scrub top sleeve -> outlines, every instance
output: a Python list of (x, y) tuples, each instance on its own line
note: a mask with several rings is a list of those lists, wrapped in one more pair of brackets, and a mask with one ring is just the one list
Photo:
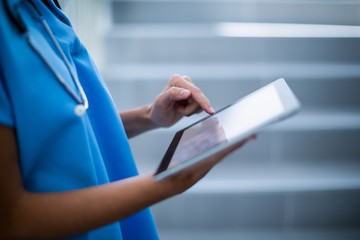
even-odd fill
[(10, 127), (14, 127), (14, 120), (13, 113), (10, 100), (9, 99), (5, 86), (5, 84), (1, 76), (0, 77), (0, 124), (5, 125)]

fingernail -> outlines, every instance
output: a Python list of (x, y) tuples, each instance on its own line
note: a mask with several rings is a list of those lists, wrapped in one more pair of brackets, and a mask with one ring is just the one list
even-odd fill
[(183, 97), (187, 97), (189, 95), (190, 91), (186, 89), (181, 89), (180, 92), (180, 96)]

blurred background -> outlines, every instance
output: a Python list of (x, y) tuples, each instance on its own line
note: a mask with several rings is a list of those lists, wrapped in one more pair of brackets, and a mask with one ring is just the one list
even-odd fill
[[(162, 239), (168, 240), (189, 239), (271, 239), (360, 239), (360, 1), (350, 0), (111, 0), (104, 1), (87, 0), (62, 1), (64, 8), (72, 20), (75, 28), (97, 63), (119, 110), (130, 108), (149, 103), (162, 90), (172, 73), (188, 74), (206, 94), (217, 109), (280, 77), (284, 77), (302, 103), (303, 109), (298, 115), (258, 135), (257, 139), (225, 160), (197, 185), (186, 193), (158, 204), (152, 208)], [(134, 154), (141, 172), (155, 171), (175, 131), (204, 116), (200, 114), (183, 120), (172, 128), (153, 131), (131, 140)]]

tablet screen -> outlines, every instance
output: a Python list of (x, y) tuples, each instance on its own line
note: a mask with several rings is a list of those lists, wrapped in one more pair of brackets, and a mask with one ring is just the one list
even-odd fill
[(235, 137), (244, 134), (250, 129), (259, 125), (264, 121), (280, 113), (284, 110), (276, 89), (273, 85), (269, 85), (260, 91), (244, 99), (208, 118), (184, 130), (168, 167), (172, 167), (182, 162), (192, 158), (217, 145), (228, 141)]
[[(285, 105), (293, 99), (288, 97), (288, 94), (284, 99), (284, 93), (291, 92), (286, 89), (278, 87), (287, 84), (283, 81), (277, 81), (276, 87), (274, 84), (270, 84), (226, 107), (220, 110), (215, 114), (204, 119), (176, 133), (169, 147), (157, 172), (157, 174), (166, 170), (174, 168), (180, 165), (184, 165), (187, 161), (191, 160), (196, 162), (196, 158), (200, 158), (207, 153), (211, 154), (213, 149), (221, 149), (221, 145), (227, 145), (243, 139), (256, 132), (267, 124), (272, 122), (289, 113), (296, 110), (299, 106), (297, 102), (290, 108)], [(279, 88), (283, 92), (279, 95)]]

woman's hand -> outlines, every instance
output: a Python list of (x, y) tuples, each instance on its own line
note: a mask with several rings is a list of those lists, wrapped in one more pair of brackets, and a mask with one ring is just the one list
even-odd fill
[(189, 116), (193, 114), (193, 113), (197, 113), (203, 110), (210, 114), (214, 114), (215, 112), (211, 105), (209, 100), (208, 100), (200, 89), (194, 85), (190, 77), (186, 76), (182, 76), (175, 74), (170, 79), (164, 90), (157, 96), (153, 104), (150, 105), (149, 119), (155, 125), (159, 127), (167, 127), (171, 126), (181, 119), (184, 116)]
[(241, 147), (248, 142), (252, 140), (256, 139), (256, 135), (252, 135), (244, 140), (237, 143), (206, 159), (199, 162), (179, 172), (169, 176), (159, 181), (169, 185), (168, 189), (172, 189), (174, 195), (179, 194), (189, 189), (205, 176), (212, 168), (220, 162), (226, 157), (233, 152)]
[(214, 114), (215, 112), (211, 105), (209, 100), (205, 96), (199, 88), (194, 85), (190, 77), (186, 76), (182, 76), (175, 74), (169, 80), (165, 88), (155, 99), (153, 103), (142, 107), (121, 112), (120, 114), (128, 137), (130, 138), (136, 136), (149, 130), (161, 127), (169, 127), (176, 123), (184, 116), (189, 116), (195, 113), (197, 113), (203, 110), (210, 114)]

